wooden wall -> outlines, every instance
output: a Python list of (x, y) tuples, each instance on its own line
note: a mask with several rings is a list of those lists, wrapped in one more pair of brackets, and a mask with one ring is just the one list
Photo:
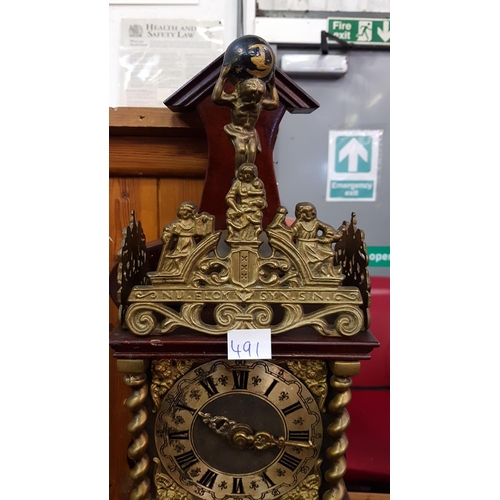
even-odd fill
[[(173, 113), (166, 108), (109, 108), (109, 233), (110, 237), (109, 264), (110, 271), (116, 263), (116, 256), (121, 244), (121, 231), (129, 222), (131, 210), (135, 211), (136, 219), (141, 221), (148, 242), (159, 239), (164, 226), (177, 218), (176, 213), (178, 205), (184, 201), (192, 201), (199, 204), (208, 160), (207, 142), (202, 124), (197, 113), (185, 114)], [(123, 405), (131, 390), (124, 384), (123, 375), (117, 372), (111, 349), (109, 356), (109, 391), (110, 427), (109, 446), (110, 468), (110, 500), (127, 500), (130, 488), (127, 451), (130, 441), (127, 428), (131, 415)], [(110, 299), (110, 332), (117, 324), (117, 308)]]

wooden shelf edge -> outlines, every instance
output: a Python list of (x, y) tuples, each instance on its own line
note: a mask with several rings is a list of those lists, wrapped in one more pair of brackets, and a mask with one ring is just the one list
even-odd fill
[(173, 112), (167, 108), (157, 107), (118, 107), (114, 108), (109, 108), (109, 126), (111, 134), (123, 134), (129, 131), (145, 130), (150, 129), (151, 132), (157, 131), (176, 130), (192, 131), (197, 134), (204, 134), (204, 128), (200, 118), (196, 111), (189, 113), (179, 113)]
[(375, 493), (357, 492), (349, 492), (349, 496), (350, 500), (390, 500), (390, 494)]

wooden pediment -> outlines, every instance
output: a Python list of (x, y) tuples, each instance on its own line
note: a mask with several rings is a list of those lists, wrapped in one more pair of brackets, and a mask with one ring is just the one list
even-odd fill
[[(172, 111), (177, 112), (193, 112), (198, 104), (211, 94), (220, 73), (224, 54), (222, 54), (207, 66), (184, 85), (164, 100), (164, 104)], [(293, 114), (298, 113), (307, 114), (312, 112), (320, 106), (317, 102), (297, 85), (295, 84), (293, 80), (277, 67), (275, 71), (276, 79), (276, 87), (278, 91), (280, 101), (284, 106), (287, 111)]]

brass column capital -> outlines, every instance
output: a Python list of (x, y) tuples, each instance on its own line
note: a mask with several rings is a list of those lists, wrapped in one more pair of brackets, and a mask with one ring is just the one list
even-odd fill
[(145, 360), (141, 359), (138, 360), (120, 359), (117, 362), (117, 368), (118, 372), (122, 373), (131, 374), (140, 374), (145, 372), (149, 364), (149, 360)]
[(331, 370), (334, 375), (341, 376), (352, 376), (360, 374), (360, 362), (358, 361), (353, 362), (335, 361), (330, 361), (329, 364)]

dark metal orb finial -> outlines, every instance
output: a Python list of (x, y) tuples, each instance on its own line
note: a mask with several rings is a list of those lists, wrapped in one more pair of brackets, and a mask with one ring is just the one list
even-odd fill
[(263, 38), (253, 35), (245, 35), (233, 41), (226, 49), (223, 61), (223, 66), (231, 65), (230, 76), (238, 80), (244, 80), (252, 78), (258, 78), (266, 83), (271, 79), (274, 74), (276, 66), (276, 58), (270, 45)]

